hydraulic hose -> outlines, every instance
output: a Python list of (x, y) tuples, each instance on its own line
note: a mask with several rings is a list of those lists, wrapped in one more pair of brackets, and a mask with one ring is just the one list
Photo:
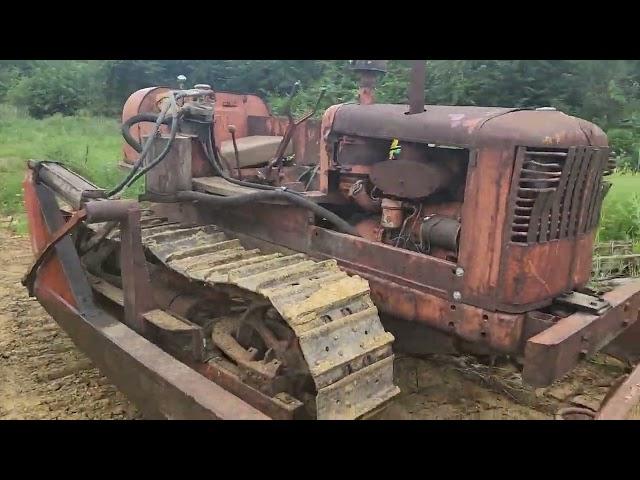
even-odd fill
[[(131, 135), (130, 130), (133, 125), (142, 122), (157, 122), (159, 114), (149, 112), (145, 112), (133, 116), (126, 120), (122, 125), (122, 135), (125, 140), (136, 152), (141, 153), (143, 148), (141, 144)], [(160, 123), (170, 126), (173, 121), (173, 117), (165, 117)]]
[[(124, 139), (131, 147), (139, 153), (141, 153), (143, 149), (142, 145), (131, 135), (130, 131), (131, 127), (137, 123), (144, 122), (157, 122), (159, 115), (151, 112), (145, 112), (132, 116), (123, 123), (121, 128)], [(179, 99), (186, 96), (198, 96), (207, 95), (211, 93), (207, 91), (191, 90), (192, 91), (171, 92), (172, 102), (175, 102)], [(175, 118), (171, 116), (163, 119), (158, 123), (170, 126)]]
[[(239, 180), (230, 176), (221, 168), (214, 148), (212, 142), (212, 137), (210, 133), (207, 138), (204, 148), (207, 159), (214, 170), (215, 173), (223, 178), (227, 181), (234, 184), (251, 188), (268, 191), (276, 191), (274, 190), (282, 191), (282, 187), (278, 187)], [(289, 192), (294, 195), (301, 196), (298, 192)]]
[(340, 232), (356, 236), (360, 236), (354, 227), (337, 215), (329, 210), (309, 200), (303, 196), (279, 189), (275, 189), (270, 191), (263, 191), (252, 193), (226, 197), (213, 195), (194, 191), (186, 191), (178, 192), (175, 197), (179, 201), (196, 201), (204, 203), (215, 208), (221, 208), (234, 207), (262, 201), (282, 200), (307, 209), (319, 216), (324, 218), (334, 225)]
[(178, 121), (173, 121), (171, 129), (170, 136), (166, 145), (164, 149), (157, 158), (150, 162), (147, 166), (143, 168), (133, 175), (131, 179), (127, 182), (126, 187), (132, 184), (136, 181), (142, 176), (161, 162), (166, 157), (170, 150), (176, 137), (178, 129)]
[(179, 122), (177, 116), (174, 120), (172, 116), (171, 127), (171, 136), (163, 152), (146, 167), (142, 171), (138, 172), (146, 157), (163, 121), (168, 111), (172, 106), (175, 113), (177, 110), (175, 98), (172, 94), (170, 97), (171, 100), (156, 118), (154, 129), (141, 151), (139, 158), (137, 159), (128, 175), (115, 187), (107, 193), (108, 198), (117, 194), (137, 180), (142, 175), (154, 167), (164, 159), (168, 153), (176, 136)]

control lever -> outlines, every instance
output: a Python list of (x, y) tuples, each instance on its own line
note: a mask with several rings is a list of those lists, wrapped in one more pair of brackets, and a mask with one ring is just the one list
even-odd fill
[(228, 128), (229, 133), (231, 134), (234, 151), (236, 165), (237, 175), (238, 180), (242, 180), (241, 166), (239, 160), (239, 153), (236, 141), (236, 137), (235, 135), (236, 129), (235, 125), (229, 125)]
[(274, 169), (280, 170), (282, 163), (282, 158), (291, 139), (296, 128), (315, 114), (326, 91), (326, 87), (322, 88), (313, 109), (296, 121), (293, 117), (291, 110), (292, 101), (300, 83), (298, 80), (294, 85), (289, 96), (289, 100), (285, 108), (285, 112), (289, 122), (286, 130), (273, 158), (266, 167), (259, 169), (258, 173), (260, 177), (266, 180), (271, 180), (271, 176)]

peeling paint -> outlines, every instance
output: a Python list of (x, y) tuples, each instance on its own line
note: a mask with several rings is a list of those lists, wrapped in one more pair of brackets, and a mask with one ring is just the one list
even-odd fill
[(537, 280), (541, 283), (547, 292), (547, 293), (552, 294), (552, 292), (549, 287), (547, 283), (537, 272), (533, 263), (531, 260), (526, 261), (529, 268), (528, 269), (528, 273), (529, 273)]
[(462, 124), (462, 120), (467, 116), (464, 114), (448, 114), (451, 123), (451, 127), (454, 128), (458, 127)]

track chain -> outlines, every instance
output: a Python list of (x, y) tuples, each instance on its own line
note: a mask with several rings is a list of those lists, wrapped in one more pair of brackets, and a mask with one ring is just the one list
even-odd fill
[[(318, 419), (355, 419), (377, 408), (399, 393), (399, 389), (393, 382), (393, 354), (391, 346), (394, 339), (382, 326), (377, 309), (370, 298), (368, 281), (358, 276), (350, 276), (339, 268), (335, 260), (316, 261), (303, 254), (264, 253), (258, 249), (245, 249), (237, 238), (233, 238), (214, 225), (186, 227), (168, 223), (164, 220), (147, 216), (142, 221), (142, 240), (145, 248), (166, 266), (187, 278), (214, 286), (231, 285), (266, 298), (279, 313), (295, 334), (317, 389), (316, 408)], [(117, 229), (109, 236), (115, 241), (119, 235)]]

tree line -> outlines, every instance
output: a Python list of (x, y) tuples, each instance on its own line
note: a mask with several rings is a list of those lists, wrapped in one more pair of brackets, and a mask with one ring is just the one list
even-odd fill
[[(0, 63), (0, 102), (11, 103), (23, 108), (32, 116), (39, 118), (55, 114), (69, 115), (84, 114), (118, 116), (126, 98), (137, 89), (155, 85), (176, 86), (176, 77), (181, 74), (187, 77), (187, 87), (199, 83), (211, 84), (214, 89), (258, 94), (268, 101), (276, 113), (281, 111), (293, 83), (300, 80), (301, 87), (293, 103), (294, 112), (311, 108), (323, 87), (325, 94), (320, 107), (355, 99), (357, 80), (344, 60), (110, 60), (66, 61), (4, 60)], [(431, 104), (499, 106), (510, 107), (537, 107), (552, 106), (567, 113), (595, 122), (607, 132), (612, 145), (625, 164), (637, 168), (640, 160), (640, 61), (622, 60), (436, 60), (427, 62), (426, 101)], [(380, 80), (377, 96), (378, 101), (392, 103), (406, 102), (410, 63), (406, 61), (389, 61), (389, 72)]]

